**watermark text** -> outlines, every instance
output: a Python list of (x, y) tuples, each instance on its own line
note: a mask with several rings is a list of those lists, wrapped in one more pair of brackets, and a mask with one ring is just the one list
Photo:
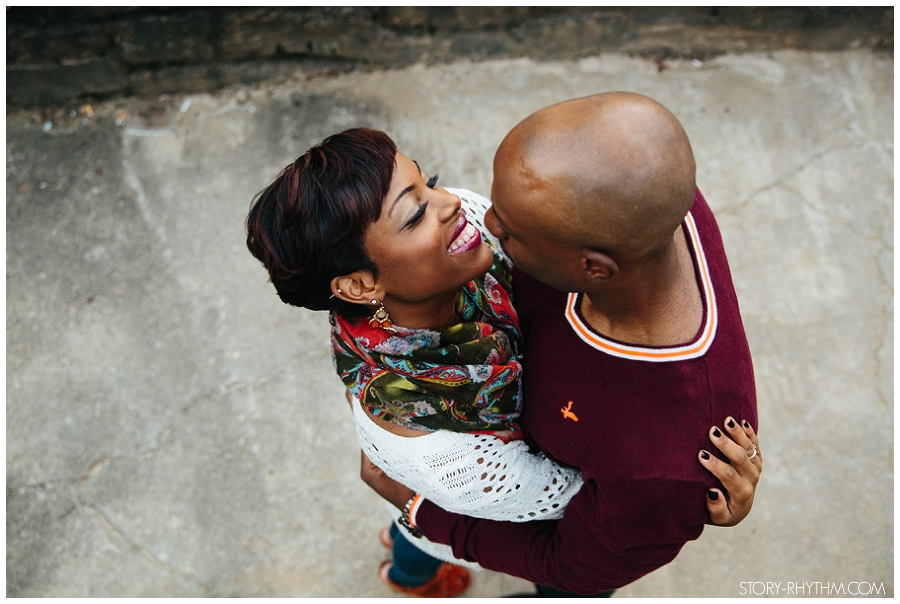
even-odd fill
[(806, 582), (783, 581), (779, 582), (767, 581), (747, 581), (739, 583), (739, 595), (748, 596), (837, 596), (865, 596), (886, 595), (883, 583), (863, 581), (839, 582), (820, 581)]

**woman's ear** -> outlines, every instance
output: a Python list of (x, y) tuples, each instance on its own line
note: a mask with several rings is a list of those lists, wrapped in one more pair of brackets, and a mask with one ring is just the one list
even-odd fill
[(373, 300), (382, 301), (385, 294), (378, 285), (374, 276), (369, 270), (359, 270), (350, 274), (333, 278), (331, 282), (331, 291), (335, 297), (349, 303), (371, 306)]
[(616, 276), (619, 271), (617, 263), (611, 258), (599, 251), (588, 248), (582, 249), (582, 269), (586, 278), (590, 281), (596, 282), (610, 279)]

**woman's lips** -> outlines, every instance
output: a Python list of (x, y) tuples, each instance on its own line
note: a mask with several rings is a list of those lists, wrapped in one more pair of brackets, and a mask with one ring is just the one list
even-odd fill
[(481, 243), (481, 235), (477, 228), (466, 220), (465, 216), (461, 215), (451, 243), (448, 247), (449, 253), (454, 254), (462, 253), (471, 249), (477, 246)]
[(451, 238), (451, 245), (458, 237), (466, 227), (468, 223), (465, 212), (464, 210), (460, 209), (458, 213), (458, 220), (453, 234)]

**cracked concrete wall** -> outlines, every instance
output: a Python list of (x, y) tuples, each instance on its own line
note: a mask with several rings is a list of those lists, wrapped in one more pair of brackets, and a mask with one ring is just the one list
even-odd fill
[[(493, 152), (508, 129), (532, 111), (558, 101), (604, 90), (632, 90), (656, 98), (679, 116), (695, 147), (699, 182), (721, 225), (755, 363), (765, 468), (752, 515), (736, 529), (709, 529), (671, 564), (619, 591), (620, 596), (739, 596), (741, 581), (874, 581), (893, 594), (893, 58), (872, 52), (810, 53), (786, 51), (665, 64), (613, 55), (576, 61), (502, 60), (299, 80), (210, 95), (110, 102), (93, 108), (91, 114), (16, 112), (7, 117), (7, 595), (17, 596), (389, 596), (374, 574), (383, 555), (375, 536), (387, 517), (378, 499), (358, 480), (358, 450), (339, 382), (331, 368), (325, 317), (280, 304), (263, 270), (244, 248), (243, 223), (252, 196), (295, 157), (329, 134), (358, 124), (383, 128), (402, 150), (446, 182), (489, 194)], [(470, 596), (495, 596), (527, 588), (523, 581), (488, 572), (477, 574)]]
[(612, 51), (662, 60), (676, 57), (702, 59), (726, 53), (760, 52), (790, 48), (808, 50), (880, 49), (889, 52), (893, 49), (893, 7), (599, 7), (595, 6), (529, 7), (439, 7), (14, 7), (7, 9), (7, 102), (14, 105), (40, 106), (134, 95), (151, 97), (163, 93), (197, 93), (227, 86), (320, 73), (335, 73), (407, 66), (417, 62), (433, 64), (456, 61), (525, 57), (541, 60), (576, 59)]

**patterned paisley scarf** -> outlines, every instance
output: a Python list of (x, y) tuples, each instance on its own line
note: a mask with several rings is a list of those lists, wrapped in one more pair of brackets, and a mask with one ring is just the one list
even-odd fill
[(333, 359), (337, 372), (348, 389), (373, 415), (405, 427), (420, 430), (447, 430), (461, 432), (519, 429), (515, 422), (521, 411), (521, 356), (523, 348), (517, 315), (511, 300), (511, 269), (495, 251), (493, 265), (486, 275), (465, 285), (456, 299), (456, 310), (464, 321), (444, 330), (412, 329), (394, 326), (398, 333), (394, 334), (370, 325), (364, 317), (349, 319), (331, 313)]

